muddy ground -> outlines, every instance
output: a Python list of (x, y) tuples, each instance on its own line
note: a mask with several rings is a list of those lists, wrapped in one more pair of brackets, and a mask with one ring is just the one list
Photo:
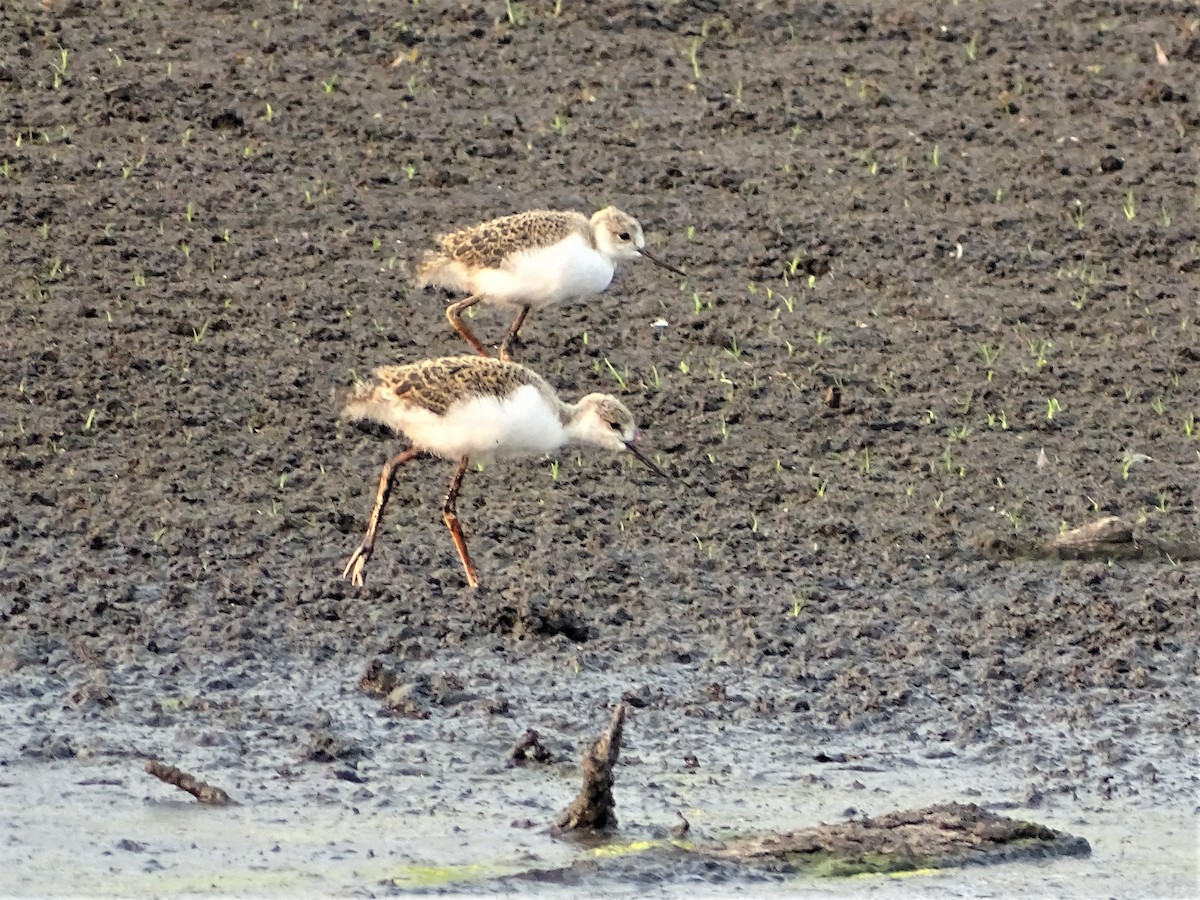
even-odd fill
[[(926, 893), (1191, 894), (1196, 888), (1198, 362), (1200, 10), (1194, 3), (977, 2), (355, 2), (18, 0), (0, 5), (0, 487), (0, 798), (6, 810), (0, 858), (4, 894), (372, 894), (439, 885), (571, 894), (580, 888), (548, 877), (513, 884), (496, 878), (566, 865), (593, 851), (541, 831), (576, 791), (578, 755), (623, 694), (636, 699), (616, 788), (623, 843), (666, 838), (683, 815), (701, 840), (950, 801), (977, 802), (1087, 837), (1092, 858), (926, 877)], [(635, 411), (671, 480), (602, 454), (492, 467), (468, 477), (460, 506), (485, 588), (469, 591), (437, 510), (451, 466), (428, 460), (401, 475), (364, 589), (340, 579), (394, 438), (337, 422), (338, 398), (371, 367), (465, 350), (442, 317), (446, 295), (410, 289), (405, 270), (438, 230), (536, 206), (592, 210), (612, 202), (641, 218), (653, 250), (688, 272), (683, 281), (647, 264), (629, 265), (600, 299), (531, 317), (520, 357), (568, 395), (613, 390)], [(861, 892), (864, 882), (782, 885), (663, 861), (597, 871), (591, 893)], [(1035, 550), (1038, 542), (1107, 514), (1124, 517), (1138, 542), (1125, 554), (1065, 560)], [(219, 783), (242, 804), (208, 811), (141, 772), (153, 756)], [(402, 673), (406, 705), (391, 713), (356, 683), (377, 656)], [(530, 726), (542, 733), (557, 762), (506, 770), (505, 751)], [(474, 328), (496, 342), (508, 317), (483, 308)]]

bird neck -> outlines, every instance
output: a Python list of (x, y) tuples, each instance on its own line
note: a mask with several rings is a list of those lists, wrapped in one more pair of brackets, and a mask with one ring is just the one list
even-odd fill
[(569, 430), (569, 426), (577, 418), (579, 411), (579, 404), (563, 402), (552, 390), (542, 390), (542, 394), (548, 406), (552, 408), (564, 430)]
[(568, 403), (558, 400), (558, 415), (564, 431), (569, 443), (580, 443), (584, 435), (584, 418), (582, 404), (578, 403)]

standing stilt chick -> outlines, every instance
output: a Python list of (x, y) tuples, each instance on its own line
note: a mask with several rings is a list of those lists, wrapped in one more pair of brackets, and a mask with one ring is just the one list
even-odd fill
[(611, 206), (597, 212), (589, 219), (579, 212), (539, 210), (506, 216), (440, 237), (438, 250), (428, 252), (416, 268), (416, 286), (434, 285), (467, 292), (469, 296), (450, 305), (446, 311), (450, 323), (482, 357), (490, 354), (461, 318), (463, 312), (478, 303), (496, 303), (517, 308), (518, 315), (500, 345), (500, 358), (508, 361), (510, 348), (531, 309), (541, 309), (559, 302), (596, 295), (608, 288), (618, 263), (641, 256), (678, 275), (684, 274), (648, 253), (641, 225), (631, 216)]
[(413, 364), (378, 368), (374, 381), (357, 384), (342, 413), (347, 419), (376, 421), (407, 437), (412, 446), (389, 459), (381, 473), (365, 537), (344, 567), (343, 576), (361, 586), (396, 469), (424, 452), (458, 463), (441, 509), (471, 587), (479, 585), (456, 514), (457, 496), (470, 459), (542, 456), (571, 443), (593, 445), (634, 455), (659, 476), (666, 474), (637, 447), (635, 423), (630, 411), (612, 395), (590, 394), (573, 404), (563, 402), (540, 376), (521, 365), (477, 356), (436, 358)]

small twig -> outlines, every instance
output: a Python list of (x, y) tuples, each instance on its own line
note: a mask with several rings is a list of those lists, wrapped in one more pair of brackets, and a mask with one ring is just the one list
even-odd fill
[(229, 795), (221, 788), (198, 781), (195, 777), (176, 768), (154, 760), (148, 760), (145, 764), (145, 771), (160, 780), (192, 795), (201, 803), (212, 805), (227, 805), (233, 803)]

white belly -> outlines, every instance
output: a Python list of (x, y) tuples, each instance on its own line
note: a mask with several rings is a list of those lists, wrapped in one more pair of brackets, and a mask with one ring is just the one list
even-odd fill
[(476, 459), (515, 457), (536, 457), (552, 452), (565, 444), (567, 439), (557, 413), (536, 388), (526, 385), (502, 400), (492, 397), (471, 398), (452, 407), (442, 417), (419, 408), (393, 406), (386, 424), (407, 436), (413, 445), (440, 457), (455, 460), (464, 456)]
[(474, 289), (492, 301), (515, 305), (527, 305), (536, 309), (567, 300), (598, 294), (607, 288), (614, 274), (614, 265), (609, 259), (592, 249), (580, 234), (573, 236), (551, 247), (515, 254), (507, 259), (501, 268), (484, 270), (475, 274)]

